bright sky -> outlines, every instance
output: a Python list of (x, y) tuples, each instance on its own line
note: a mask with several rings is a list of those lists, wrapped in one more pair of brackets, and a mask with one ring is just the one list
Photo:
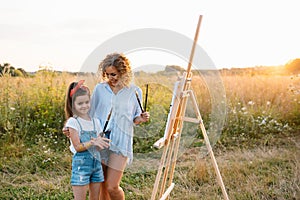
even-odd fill
[[(79, 71), (84, 61), (94, 49), (112, 37), (135, 29), (150, 28), (167, 29), (184, 35), (192, 40), (194, 37), (199, 15), (203, 15), (198, 42), (212, 60), (217, 68), (248, 67), (263, 65), (282, 65), (293, 59), (300, 57), (300, 14), (297, 0), (253, 0), (249, 1), (237, 0), (189, 0), (185, 1), (173, 0), (154, 0), (150, 1), (134, 0), (130, 1), (70, 0), (28, 0), (24, 1), (18, 0), (0, 0), (1, 7), (0, 18), (0, 63), (8, 62), (15, 67), (21, 67), (28, 71), (36, 71), (40, 65), (50, 65), (56, 70)], [(133, 66), (152, 64), (164, 65), (169, 64), (183, 64), (174, 58), (159, 51), (154, 53), (144, 51), (144, 55), (130, 56), (131, 61)]]

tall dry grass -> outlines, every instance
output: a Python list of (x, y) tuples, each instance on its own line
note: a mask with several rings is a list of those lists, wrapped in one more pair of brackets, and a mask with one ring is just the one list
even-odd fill
[[(224, 102), (226, 114), (226, 120), (220, 137), (214, 147), (216, 156), (230, 199), (297, 199), (299, 195), (299, 147), (300, 103), (300, 76), (249, 76), (222, 76), (222, 84), (226, 97)], [(68, 141), (61, 131), (64, 121), (63, 107), (66, 89), (69, 83), (75, 80), (84, 79), (92, 91), (99, 78), (89, 75), (80, 75), (76, 76), (66, 73), (40, 72), (33, 77), (23, 78), (4, 76), (0, 78), (0, 174), (2, 178), (0, 184), (0, 199), (72, 199), (72, 194), (69, 182), (71, 154), (68, 149)], [(179, 156), (174, 178), (175, 188), (172, 192), (172, 199), (221, 199), (222, 195), (214, 173), (210, 158), (204, 156), (203, 141), (198, 143), (202, 139), (201, 132), (191, 125), (184, 129), (183, 136), (189, 134), (194, 137), (196, 142), (187, 144), (184, 151)], [(153, 75), (146, 74), (134, 77), (136, 82), (145, 92), (145, 84), (149, 84), (148, 110), (151, 114), (151, 121), (143, 127), (137, 127), (134, 147), (136, 152), (145, 153), (154, 151), (151, 147), (155, 140), (162, 136), (172, 94), (174, 81), (178, 80), (177, 76)], [(127, 199), (149, 199), (152, 189), (156, 173), (156, 165), (149, 170), (138, 168), (125, 171), (122, 183)], [(192, 82), (192, 88), (196, 96), (199, 107), (206, 126), (213, 122), (209, 115), (216, 100), (213, 91), (208, 86), (215, 86), (214, 77), (209, 75), (203, 76), (194, 75)], [(193, 114), (193, 109), (189, 101), (187, 114)], [(193, 135), (188, 132), (198, 133)]]

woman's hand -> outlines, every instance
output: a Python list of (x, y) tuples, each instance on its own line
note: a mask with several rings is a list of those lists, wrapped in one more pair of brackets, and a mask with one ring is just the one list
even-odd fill
[(134, 121), (135, 124), (138, 124), (149, 121), (150, 117), (150, 116), (149, 112), (144, 112), (142, 113), (141, 114), (141, 115), (135, 118)]
[(69, 129), (68, 127), (63, 127), (62, 131), (65, 136), (69, 138), (70, 138), (70, 134)]
[(150, 116), (149, 112), (144, 112), (142, 113), (141, 114), (141, 120), (142, 122), (146, 122), (149, 121), (150, 117)]

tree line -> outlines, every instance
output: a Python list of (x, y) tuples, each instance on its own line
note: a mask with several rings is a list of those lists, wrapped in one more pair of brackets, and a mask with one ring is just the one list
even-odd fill
[[(290, 61), (284, 65), (280, 66), (260, 66), (245, 68), (233, 68), (229, 69), (225, 68), (219, 70), (221, 74), (228, 75), (250, 75), (248, 74), (255, 75), (291, 75), (300, 74), (300, 58), (298, 58)], [(8, 63), (3, 63), (5, 64), (0, 64), (0, 76), (3, 76), (4, 74), (8, 74), (13, 77), (17, 77), (19, 76), (24, 77), (28, 76), (28, 74), (24, 69), (20, 68), (16, 68), (12, 66), (12, 65)], [(181, 72), (185, 71), (185, 69), (179, 66), (175, 65), (167, 65), (164, 71), (160, 71), (156, 73), (163, 74), (167, 74)], [(197, 70), (195, 71), (199, 71), (202, 73), (209, 73), (210, 70)], [(148, 73), (146, 72), (137, 72), (137, 74), (144, 73)]]

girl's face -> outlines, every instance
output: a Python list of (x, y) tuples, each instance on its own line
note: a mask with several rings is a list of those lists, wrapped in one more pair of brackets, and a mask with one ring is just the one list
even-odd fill
[(74, 105), (74, 110), (75, 110), (77, 115), (81, 117), (84, 116), (86, 116), (88, 114), (90, 107), (90, 98), (88, 94), (80, 96), (78, 96), (75, 98)]
[(117, 84), (120, 77), (120, 74), (116, 68), (117, 67), (111, 66), (110, 66), (106, 68), (105, 71), (106, 75), (108, 79), (108, 84), (111, 86), (115, 87)]

